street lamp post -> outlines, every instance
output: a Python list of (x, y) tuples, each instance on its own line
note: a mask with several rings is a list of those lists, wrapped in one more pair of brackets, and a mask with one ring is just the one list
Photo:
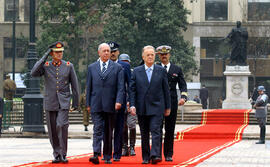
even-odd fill
[(15, 65), (16, 49), (16, 18), (17, 20), (16, 15), (16, 0), (13, 0), (13, 16), (12, 27), (13, 31), (12, 38), (12, 78), (15, 82)]
[(30, 132), (45, 133), (44, 125), (43, 120), (43, 97), (40, 92), (40, 82), (39, 78), (33, 78), (30, 76), (30, 72), (34, 65), (37, 60), (37, 56), (35, 38), (35, 0), (30, 0), (30, 34), (29, 47), (27, 55), (28, 70), (27, 75), (27, 81), (26, 79), (27, 86), (25, 95), (23, 96), (24, 104), (24, 119), (23, 132)]

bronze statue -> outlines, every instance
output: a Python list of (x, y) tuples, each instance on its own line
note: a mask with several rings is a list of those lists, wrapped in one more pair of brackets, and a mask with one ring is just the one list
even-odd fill
[(229, 39), (229, 43), (231, 44), (232, 48), (230, 59), (231, 61), (231, 65), (246, 65), (247, 53), (247, 45), (248, 33), (246, 28), (242, 28), (241, 26), (241, 22), (239, 21), (236, 22), (237, 27), (232, 29), (232, 31), (228, 34), (226, 38), (222, 38), (225, 40), (225, 39)]

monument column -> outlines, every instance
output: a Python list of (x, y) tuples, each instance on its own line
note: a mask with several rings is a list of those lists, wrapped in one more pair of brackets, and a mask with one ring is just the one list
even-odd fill
[(235, 65), (237, 66), (226, 66), (226, 72), (225, 70), (224, 74), (226, 77), (226, 98), (223, 103), (222, 106), (223, 109), (251, 109), (252, 107), (248, 99), (248, 76), (252, 74), (249, 70), (249, 66), (241, 66)]

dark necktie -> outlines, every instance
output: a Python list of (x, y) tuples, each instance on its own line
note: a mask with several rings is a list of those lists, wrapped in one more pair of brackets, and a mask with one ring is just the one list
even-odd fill
[(167, 66), (165, 65), (164, 67), (167, 73)]
[(102, 72), (103, 75), (105, 73), (106, 69), (106, 63), (104, 61), (102, 65), (103, 67), (101, 72)]

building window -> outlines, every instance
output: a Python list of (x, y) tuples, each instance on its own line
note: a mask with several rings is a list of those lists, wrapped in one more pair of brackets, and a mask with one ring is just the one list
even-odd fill
[[(5, 0), (5, 11), (4, 20), (7, 21), (13, 21), (14, 10), (13, 6), (14, 8), (14, 3), (13, 3), (14, 1), (12, 0)], [(16, 17), (16, 21), (20, 20), (19, 19), (19, 0), (15, 0), (15, 4)]]
[(208, 21), (224, 21), (228, 19), (228, 0), (205, 0), (205, 20)]
[(248, 0), (248, 20), (253, 21), (261, 21), (270, 20), (270, 0)]
[(30, 0), (24, 0), (24, 20), (25, 22), (29, 22), (30, 18), (29, 16), (30, 12)]
[(250, 58), (270, 58), (270, 38), (268, 37), (249, 37), (247, 47), (247, 56)]
[(201, 37), (201, 58), (221, 58), (225, 55), (230, 53), (230, 47), (228, 43), (226, 43), (222, 40), (221, 39), (223, 38), (217, 37)]
[[(26, 54), (28, 46), (27, 43), (28, 43), (26, 39), (16, 39), (16, 57), (19, 58), (24, 58)], [(12, 44), (12, 38), (6, 37), (4, 39), (4, 57), (7, 58), (13, 57)]]

